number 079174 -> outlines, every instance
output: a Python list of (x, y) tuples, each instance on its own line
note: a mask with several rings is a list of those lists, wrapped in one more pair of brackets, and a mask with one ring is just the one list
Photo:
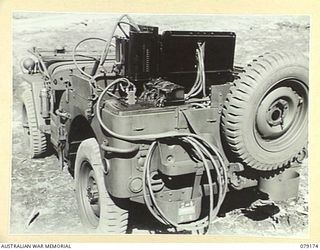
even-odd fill
[(304, 244), (300, 244), (300, 248), (303, 249), (312, 249), (319, 248), (318, 244), (316, 243), (302, 243)]

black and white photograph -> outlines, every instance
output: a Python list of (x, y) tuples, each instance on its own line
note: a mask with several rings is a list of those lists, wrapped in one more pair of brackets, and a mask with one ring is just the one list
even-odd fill
[(15, 11), (12, 15), (12, 142), (10, 216), (10, 234), (29, 235), (115, 235), (125, 234), (144, 235), (157, 234), (274, 237), (280, 238), (309, 237), (308, 136), (310, 15), (247, 15), (114, 13)]

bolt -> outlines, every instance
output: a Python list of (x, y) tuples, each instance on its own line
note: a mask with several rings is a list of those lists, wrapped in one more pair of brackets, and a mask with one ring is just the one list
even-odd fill
[(299, 98), (299, 104), (302, 104), (303, 103), (303, 99), (301, 98)]
[(107, 159), (105, 157), (104, 159), (104, 169), (103, 167), (104, 174), (107, 174), (109, 172), (110, 168), (110, 166)]
[(142, 167), (143, 165), (144, 167), (145, 159), (145, 158), (140, 157), (138, 160), (138, 165)]

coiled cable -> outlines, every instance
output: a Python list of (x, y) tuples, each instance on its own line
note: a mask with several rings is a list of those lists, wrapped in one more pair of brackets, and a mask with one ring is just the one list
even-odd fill
[[(209, 214), (204, 218), (195, 222), (184, 224), (179, 224), (174, 221), (167, 216), (162, 210), (158, 204), (156, 200), (155, 195), (152, 189), (150, 174), (151, 157), (157, 145), (157, 141), (154, 141), (150, 146), (146, 158), (144, 166), (143, 179), (143, 193), (145, 202), (147, 207), (150, 212), (158, 221), (167, 225), (173, 226), (177, 229), (190, 230), (198, 230), (206, 228), (208, 233), (211, 223), (212, 219), (216, 216), (221, 206), (225, 196), (226, 192), (226, 183), (224, 179), (227, 177), (225, 171), (222, 178), (219, 166), (215, 160), (206, 148), (203, 143), (193, 138), (187, 137), (183, 137), (180, 139), (190, 144), (196, 151), (198, 155), (201, 159), (204, 165), (204, 169), (206, 173), (208, 179), (209, 191)], [(215, 171), (217, 175), (218, 191), (219, 189), (218, 200), (217, 204), (214, 208), (214, 202), (213, 183), (211, 175), (210, 170), (206, 157), (209, 158)], [(150, 197), (148, 197), (148, 192)]]

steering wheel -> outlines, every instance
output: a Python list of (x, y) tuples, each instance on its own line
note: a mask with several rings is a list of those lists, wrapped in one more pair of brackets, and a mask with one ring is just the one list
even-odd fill
[[(103, 67), (101, 59), (101, 56), (97, 57), (89, 55), (82, 54), (78, 52), (77, 51), (78, 47), (85, 42), (91, 40), (101, 41), (107, 43), (107, 42), (105, 39), (93, 37), (88, 38), (84, 39), (77, 43), (73, 50), (72, 54), (72, 58), (75, 65), (79, 72), (91, 79), (94, 77), (99, 67), (99, 66)], [(94, 60), (94, 64), (91, 73), (89, 74), (82, 69), (80, 67), (76, 59), (76, 57), (81, 57), (90, 59)]]

